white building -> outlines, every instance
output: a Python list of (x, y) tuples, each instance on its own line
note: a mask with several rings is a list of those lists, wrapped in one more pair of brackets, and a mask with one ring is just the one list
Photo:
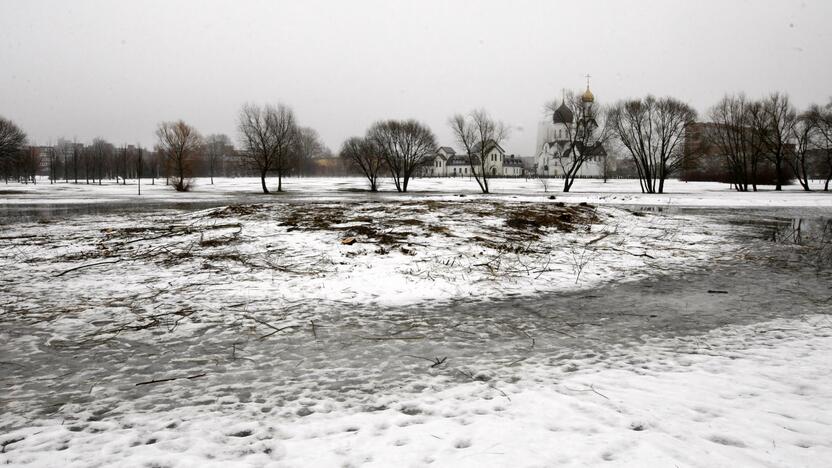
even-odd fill
[(449, 147), (440, 147), (432, 158), (427, 162), (423, 168), (423, 175), (427, 177), (443, 177), (447, 175), (447, 165), (448, 159), (455, 155), (455, 151)]
[[(471, 176), (475, 173), (480, 174), (482, 170), (478, 156), (474, 156), (473, 169), (469, 155), (463, 154), (457, 154), (451, 147), (440, 147), (432, 159), (427, 162), (423, 169), (424, 176), (431, 177), (462, 177)], [(513, 155), (506, 155), (502, 147), (494, 142), (489, 142), (487, 146), (485, 168), (490, 177), (519, 177), (524, 175), (524, 171), (522, 161)], [(472, 148), (476, 154), (480, 152), (479, 146)]]
[[(581, 157), (586, 158), (577, 173), (578, 177), (602, 177), (607, 155), (605, 148), (598, 142), (587, 148), (577, 145), (572, 149), (573, 136), (578, 126), (574, 113), (563, 101), (560, 106), (553, 112), (552, 119), (540, 122), (538, 126), (536, 168), (537, 175), (558, 177), (564, 175), (564, 167), (569, 168), (575, 157)], [(581, 96), (582, 105), (585, 106), (584, 114), (593, 122), (591, 110), (595, 99), (587, 84), (587, 89)]]

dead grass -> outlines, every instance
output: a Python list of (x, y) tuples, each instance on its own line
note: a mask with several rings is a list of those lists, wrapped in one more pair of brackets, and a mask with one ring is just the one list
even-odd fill
[(410, 218), (399, 219), (395, 216), (397, 207), (387, 206), (355, 216), (349, 216), (349, 208), (338, 205), (313, 204), (292, 206), (290, 211), (280, 224), (284, 226), (289, 226), (289, 230), (336, 231), (343, 232), (343, 237), (355, 237), (364, 242), (372, 242), (387, 245), (399, 244), (413, 234), (410, 230), (397, 228), (415, 227), (425, 225), (421, 220)]
[(403, 243), (411, 236), (437, 234), (449, 237), (455, 237), (450, 227), (427, 223), (417, 217), (427, 211), (443, 211), (452, 219), (502, 218), (508, 231), (494, 233), (494, 239), (487, 236), (476, 236), (474, 240), (484, 245), (495, 248), (506, 241), (519, 242), (536, 239), (547, 230), (569, 233), (598, 221), (594, 207), (586, 204), (568, 205), (561, 203), (522, 203), (508, 204), (496, 202), (468, 201), (429, 201), (380, 204), (366, 207), (357, 213), (353, 208), (340, 204), (316, 204), (292, 205), (284, 215), (280, 224), (294, 230), (334, 231), (343, 233), (341, 237), (355, 237), (360, 242), (376, 243), (390, 246)]
[(541, 232), (545, 229), (552, 228), (560, 232), (573, 233), (578, 226), (583, 226), (596, 223), (598, 219), (594, 207), (587, 205), (577, 205), (561, 206), (546, 204), (540, 205), (523, 205), (510, 207), (505, 216), (505, 223), (508, 227), (519, 230)]
[(239, 235), (235, 234), (226, 236), (222, 236), (208, 239), (200, 239), (199, 245), (206, 248), (223, 246), (228, 245), (235, 243), (239, 241)]
[(444, 235), (450, 237), (454, 237), (449, 228), (445, 226), (433, 225), (429, 225), (425, 227), (427, 231), (435, 234), (439, 234)]
[(264, 206), (261, 204), (254, 204), (250, 205), (232, 205), (217, 209), (206, 215), (211, 218), (224, 218), (242, 216), (251, 215), (263, 210)]

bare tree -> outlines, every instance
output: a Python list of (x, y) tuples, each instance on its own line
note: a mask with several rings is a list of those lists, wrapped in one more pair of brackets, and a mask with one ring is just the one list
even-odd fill
[(149, 170), (151, 179), (151, 185), (155, 185), (155, 179), (159, 177), (159, 160), (160, 156), (158, 151), (146, 151), (145, 154), (146, 164)]
[(642, 191), (648, 193), (663, 193), (665, 180), (680, 168), (683, 158), (682, 144), (686, 126), (696, 119), (696, 112), (691, 106), (672, 97), (659, 98), (649, 95), (645, 98), (625, 101), (616, 104), (609, 112), (608, 118), (614, 133), (631, 155), (636, 167)]
[(138, 195), (141, 195), (141, 181), (143, 173), (143, 153), (144, 151), (140, 144), (137, 148), (136, 167), (136, 174)]
[(593, 160), (603, 164), (602, 169), (606, 182), (606, 151), (604, 147), (612, 134), (607, 123), (607, 109), (595, 103), (594, 98), (587, 88), (587, 93), (582, 94), (571, 91), (566, 92), (559, 106), (556, 100), (546, 104), (547, 111), (553, 114), (567, 110), (566, 114), (572, 116), (573, 120), (571, 124), (565, 125), (565, 132), (563, 146), (560, 150), (560, 154), (555, 159), (564, 176), (563, 192), (569, 192), (580, 170), (585, 163)]
[(53, 148), (57, 158), (59, 159), (59, 164), (63, 165), (63, 173), (65, 182), (69, 183), (69, 158), (73, 151), (73, 143), (63, 138), (59, 138)]
[(56, 149), (54, 145), (48, 145), (47, 153), (48, 163), (48, 177), (50, 185), (55, 183), (57, 171), (57, 153)]
[(245, 104), (241, 109), (238, 120), (238, 129), (242, 147), (241, 156), (247, 164), (259, 172), (261, 180), (261, 185), (264, 195), (269, 193), (266, 183), (266, 176), (269, 171), (275, 171), (278, 175), (278, 192), (282, 191), (282, 178), (291, 167), (292, 158), (296, 149), (297, 127), (293, 111), (288, 107), (282, 104), (276, 106), (268, 105), (262, 107), (252, 104)]
[(178, 191), (188, 191), (191, 185), (190, 178), (194, 159), (202, 144), (202, 138), (195, 128), (181, 120), (174, 122), (164, 122), (160, 123), (156, 132), (159, 139), (158, 151), (164, 158), (169, 169), (167, 173), (173, 172), (175, 179), (174, 188)]
[(791, 130), (791, 139), (793, 147), (788, 152), (790, 156), (786, 158), (786, 163), (788, 164), (804, 191), (810, 191), (809, 180), (809, 158), (810, 152), (813, 148), (813, 138), (816, 131), (815, 127), (816, 121), (808, 111), (798, 116)]
[(752, 113), (752, 130), (759, 140), (764, 156), (774, 165), (776, 173), (776, 183), (775, 190), (780, 191), (783, 184), (787, 182), (784, 170), (788, 163), (787, 159), (791, 157), (790, 152), (793, 150), (790, 141), (794, 133), (794, 127), (797, 121), (797, 113), (788, 96), (780, 93), (773, 93), (760, 102), (757, 112)]
[(16, 161), (26, 141), (26, 134), (13, 121), (0, 117), (0, 171), (6, 183), (8, 183), (9, 178), (14, 176)]
[(713, 125), (709, 127), (706, 137), (711, 145), (715, 146), (725, 156), (733, 185), (737, 191), (748, 191), (750, 185), (756, 191), (757, 170), (761, 154), (758, 144), (755, 144), (752, 128), (752, 116), (756, 112), (744, 94), (723, 97), (709, 112), (709, 118)]
[(77, 144), (77, 142), (73, 142), (73, 154), (72, 152), (73, 159), (73, 163), (74, 183), (78, 185), (79, 177), (78, 173), (79, 165), (79, 160), (83, 158), (84, 154), (82, 144)]
[(488, 180), (490, 176), (490, 169), (496, 165), (496, 161), (492, 161), (487, 157), (490, 151), (499, 145), (508, 135), (508, 128), (501, 122), (493, 120), (484, 109), (471, 111), (467, 116), (460, 114), (456, 114), (449, 119), (449, 124), (458, 143), (465, 149), (471, 171), (475, 179), (483, 193), (489, 193), (489, 187)]
[(811, 148), (819, 153), (820, 158), (816, 162), (820, 168), (823, 167), (826, 171), (824, 187), (823, 191), (829, 191), (829, 186), (832, 179), (832, 99), (826, 106), (812, 105), (804, 114), (804, 118), (810, 122), (812, 128), (809, 144)]
[(205, 137), (205, 145), (204, 154), (208, 157), (210, 182), (212, 186), (214, 183), (215, 168), (218, 160), (224, 156), (226, 149), (232, 145), (228, 136), (223, 134), (213, 134)]
[(295, 150), (296, 160), (293, 165), (297, 168), (299, 175), (308, 175), (312, 168), (314, 159), (331, 156), (331, 150), (322, 142), (317, 131), (309, 127), (299, 127), (296, 142), (296, 148)]
[[(123, 170), (122, 177), (122, 181), (123, 185), (126, 185), (127, 180), (129, 176), (128, 159), (129, 161), (131, 151), (129, 147), (125, 143), (122, 147), (119, 153), (121, 157), (122, 161), (121, 165)], [(118, 178), (116, 175), (116, 181)]]
[(31, 180), (31, 183), (36, 184), (37, 180), (37, 172), (40, 167), (41, 158), (42, 156), (37, 148), (30, 146), (22, 148), (17, 159), (19, 179), (28, 184)]
[(101, 138), (95, 138), (92, 144), (89, 148), (88, 158), (88, 165), (90, 173), (89, 177), (95, 182), (96, 177), (100, 186), (101, 185), (104, 173), (105, 164), (112, 158), (115, 153), (115, 149), (112, 144)]
[(406, 193), (409, 180), (414, 174), (436, 151), (435, 137), (428, 127), (412, 119), (404, 121), (392, 120), (378, 122), (370, 128), (367, 138), (375, 144), (381, 152), (390, 171), (397, 191)]
[(352, 137), (345, 141), (340, 152), (340, 156), (362, 172), (369, 182), (371, 191), (374, 192), (378, 191), (378, 178), (381, 172), (385, 167), (386, 162), (381, 150), (373, 140), (368, 138)]

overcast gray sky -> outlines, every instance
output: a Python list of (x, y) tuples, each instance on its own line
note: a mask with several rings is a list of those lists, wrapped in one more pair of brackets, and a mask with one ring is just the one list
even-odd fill
[(153, 144), (155, 124), (162, 120), (184, 119), (204, 133), (226, 133), (236, 140), (235, 119), (242, 102), (283, 102), (293, 107), (301, 123), (316, 129), (335, 152), (346, 137), (362, 134), (376, 119), (413, 117), (431, 126), (441, 144), (453, 143), (446, 122), (451, 114), (481, 107), (513, 127), (507, 151), (529, 156), (534, 149), (537, 121), (542, 118), (544, 102), (560, 95), (561, 88), (582, 89), (588, 72), (599, 103), (650, 93), (677, 96), (703, 112), (726, 92), (742, 90), (753, 96), (773, 90), (787, 91), (799, 106), (830, 99), (832, 79), (832, 0), (714, 1), (366, 1), (69, 1), (0, 0), (0, 115), (13, 119), (26, 130), (33, 142), (44, 144), (63, 136), (85, 142), (99, 135), (117, 144), (130, 143)]

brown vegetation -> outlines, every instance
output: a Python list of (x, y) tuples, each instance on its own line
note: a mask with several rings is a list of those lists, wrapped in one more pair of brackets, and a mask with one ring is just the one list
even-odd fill
[(542, 205), (523, 205), (510, 210), (506, 217), (506, 225), (515, 229), (539, 232), (547, 228), (553, 228), (560, 232), (574, 232), (577, 226), (597, 223), (598, 219), (594, 207), (577, 205), (557, 206), (544, 204)]

